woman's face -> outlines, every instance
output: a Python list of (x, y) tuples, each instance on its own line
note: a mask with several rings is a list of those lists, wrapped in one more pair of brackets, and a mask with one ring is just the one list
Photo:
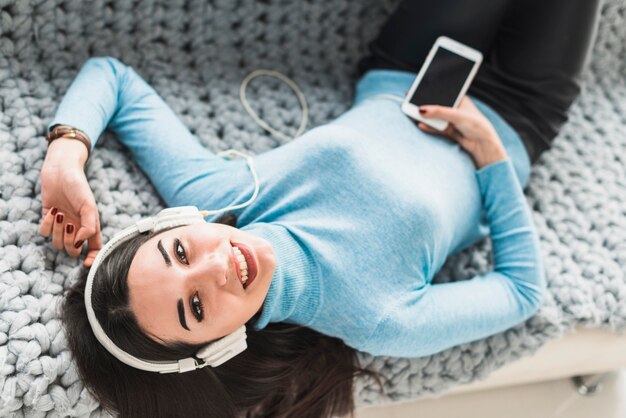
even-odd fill
[[(129, 299), (131, 308), (135, 314), (141, 329), (154, 339), (170, 342), (178, 341), (195, 344), (220, 338), (234, 331), (249, 320), (261, 309), (272, 279), (275, 268), (275, 256), (269, 241), (225, 224), (215, 223), (203, 223), (175, 228), (159, 233), (141, 245), (131, 263), (128, 275)], [(246, 289), (241, 283), (235, 263), (239, 263), (230, 242), (234, 244), (244, 244), (250, 249), (258, 267), (258, 272), (253, 282), (249, 276)], [(252, 266), (248, 265), (248, 271), (252, 274)]]

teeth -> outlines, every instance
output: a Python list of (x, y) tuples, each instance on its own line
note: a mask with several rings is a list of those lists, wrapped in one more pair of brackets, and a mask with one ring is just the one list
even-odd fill
[(247, 271), (248, 273), (248, 267), (245, 258), (239, 249), (238, 247), (232, 246), (233, 249), (239, 262), (240, 267), (242, 276), (242, 281), (245, 285), (248, 279)]

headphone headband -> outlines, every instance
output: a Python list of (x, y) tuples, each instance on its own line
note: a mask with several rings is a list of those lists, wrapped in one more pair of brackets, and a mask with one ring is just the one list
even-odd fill
[(89, 271), (85, 291), (85, 301), (87, 316), (96, 337), (101, 344), (113, 355), (125, 364), (142, 370), (163, 373), (177, 372), (181, 373), (194, 370), (209, 365), (213, 367), (218, 366), (242, 352), (247, 348), (246, 337), (247, 339), (245, 324), (232, 333), (218, 340), (203, 347), (195, 355), (204, 361), (200, 365), (195, 358), (190, 357), (173, 362), (144, 360), (131, 355), (120, 348), (108, 337), (97, 320), (91, 302), (93, 281), (96, 271), (103, 259), (107, 257), (113, 249), (125, 241), (142, 233), (149, 232), (159, 232), (165, 229), (180, 226), (202, 223), (206, 222), (203, 217), (218, 211), (200, 211), (194, 206), (181, 206), (164, 209), (154, 216), (140, 220), (115, 235), (98, 253)]

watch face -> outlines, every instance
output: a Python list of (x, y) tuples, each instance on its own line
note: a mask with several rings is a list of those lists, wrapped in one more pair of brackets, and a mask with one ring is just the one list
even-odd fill
[(48, 134), (48, 141), (53, 140), (68, 133), (68, 131), (73, 131), (72, 129), (66, 130), (63, 133), (64, 129), (58, 129), (59, 125), (56, 125)]

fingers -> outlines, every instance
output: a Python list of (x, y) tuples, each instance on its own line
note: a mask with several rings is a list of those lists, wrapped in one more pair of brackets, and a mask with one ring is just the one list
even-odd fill
[(61, 212), (57, 212), (54, 218), (52, 229), (53, 229), (52, 236), (52, 247), (58, 250), (65, 250), (71, 257), (77, 257), (81, 253), (80, 247), (76, 248), (74, 244), (76, 229), (75, 225), (71, 222), (68, 222), (65, 214)]
[(58, 250), (60, 250), (64, 248), (63, 242), (64, 226), (63, 222), (65, 217), (64, 213), (58, 212), (57, 213), (54, 218), (53, 224), (52, 239), (52, 247)]
[(97, 208), (96, 206), (85, 205), (81, 208), (80, 213), (81, 226), (76, 235), (76, 242), (85, 240), (89, 239), (95, 235), (99, 229), (99, 218)]
[(442, 119), (452, 123), (457, 124), (461, 123), (464, 117), (459, 109), (444, 106), (436, 105), (424, 105), (419, 107), (420, 115), (426, 118), (433, 118)]
[(65, 227), (64, 242), (64, 247), (66, 251), (70, 256), (75, 257), (79, 256), (81, 251), (80, 245), (77, 249), (75, 245), (74, 246), (74, 242), (76, 231), (76, 227), (71, 223), (67, 223)]
[(419, 122), (418, 127), (426, 132), (438, 135), (449, 137), (453, 139), (463, 135), (450, 123), (448, 125), (443, 131), (439, 130), (428, 125), (422, 122)]
[(438, 130), (422, 122), (418, 123), (418, 127), (426, 132), (437, 135), (446, 137), (458, 142), (464, 138), (463, 134), (450, 123), (444, 131)]
[(433, 134), (438, 135), (444, 136), (444, 132), (436, 129), (422, 122), (418, 122), (418, 127), (426, 132)]
[(67, 218), (65, 214), (58, 211), (58, 208), (51, 208), (46, 214), (43, 219), (40, 226), (40, 234), (45, 237), (52, 236), (52, 248), (59, 250), (65, 250), (70, 256), (75, 257), (79, 256), (81, 252), (82, 242), (77, 248), (74, 243), (76, 239), (77, 227), (71, 222), (67, 222)]
[(92, 251), (90, 250), (86, 258), (83, 263), (85, 267), (91, 267), (99, 251), (100, 250)]
[(87, 267), (90, 267), (95, 259), (96, 256), (102, 247), (102, 243), (100, 227), (99, 218), (98, 220), (96, 233), (93, 237), (89, 239), (88, 244), (89, 242), (89, 250), (86, 258), (83, 264)]
[[(91, 266), (97, 254), (102, 247), (102, 242), (99, 217), (97, 209), (95, 206), (84, 206), (80, 213), (81, 220), (77, 222), (68, 222), (69, 218), (57, 208), (52, 208), (46, 211), (42, 210), (45, 214), (40, 225), (39, 231), (42, 236), (52, 238), (52, 248), (59, 250), (65, 250), (71, 257), (77, 257), (81, 254), (84, 242), (88, 240), (89, 246), (89, 250), (86, 258), (83, 263), (87, 267)], [(76, 226), (80, 223), (80, 227)]]
[(453, 124), (449, 124), (445, 131), (446, 136), (458, 142), (459, 141), (463, 139), (464, 137), (463, 133), (458, 130)]
[(52, 233), (55, 218), (58, 211), (57, 208), (51, 208), (43, 218), (40, 225), (39, 232), (41, 236), (47, 237), (51, 235)]
[(81, 211), (80, 215), (81, 215), (82, 226), (76, 235), (77, 245), (80, 244), (81, 246), (85, 239), (88, 239), (88, 251), (87, 256), (83, 263), (85, 267), (90, 267), (92, 264), (97, 254), (102, 247), (102, 243), (99, 217), (97, 209), (95, 206), (85, 206)]

